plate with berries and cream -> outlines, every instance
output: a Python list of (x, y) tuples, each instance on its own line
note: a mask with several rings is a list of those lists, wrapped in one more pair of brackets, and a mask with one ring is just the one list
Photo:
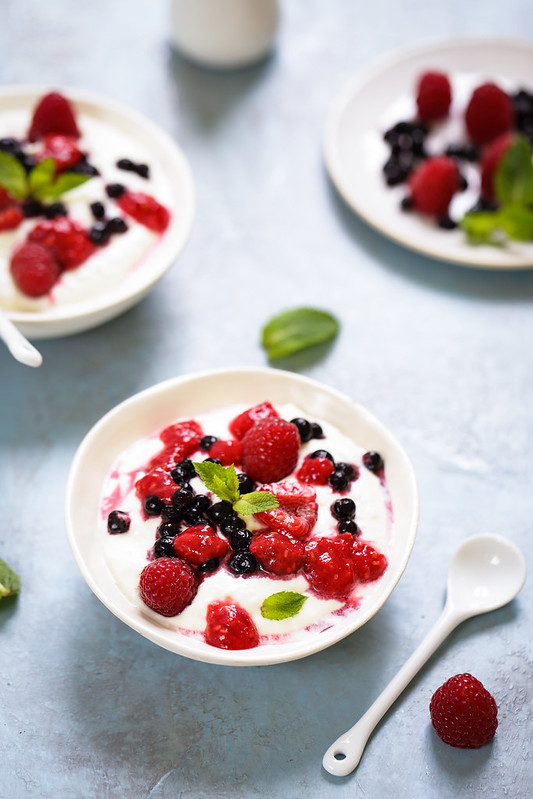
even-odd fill
[(412, 466), (400, 444), (376, 418), (345, 395), (314, 381), (291, 373), (265, 368), (217, 370), (174, 379), (137, 394), (112, 410), (97, 423), (81, 443), (71, 467), (66, 496), (67, 531), (76, 562), (92, 591), (117, 617), (157, 645), (195, 660), (231, 665), (264, 665), (302, 658), (336, 643), (368, 621), (386, 601), (405, 569), (415, 539), (418, 516), (418, 490)]
[(434, 258), (477, 268), (520, 269), (533, 267), (533, 81), (531, 70), (533, 43), (523, 39), (479, 39), (437, 41), (391, 56), (352, 78), (333, 100), (326, 117), (323, 140), (325, 162), (333, 184), (348, 205), (371, 226), (403, 246)]
[(194, 185), (190, 168), (182, 151), (168, 135), (142, 115), (109, 99), (76, 90), (53, 90), (31, 86), (0, 88), (0, 307), (28, 338), (49, 338), (83, 331), (113, 318), (138, 302), (176, 261), (188, 238), (194, 215)]

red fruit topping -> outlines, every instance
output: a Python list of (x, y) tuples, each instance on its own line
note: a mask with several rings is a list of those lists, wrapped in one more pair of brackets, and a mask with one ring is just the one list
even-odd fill
[(349, 592), (356, 582), (356, 574), (353, 562), (353, 556), (351, 544), (343, 535), (335, 538), (316, 538), (305, 545), (306, 555), (304, 570), (311, 586), (319, 593), (329, 597), (343, 597)]
[(299, 540), (280, 532), (272, 532), (255, 536), (250, 545), (250, 550), (264, 568), (268, 571), (281, 576), (293, 574), (299, 570), (303, 564), (305, 556), (304, 546)]
[(6, 207), (0, 210), (0, 231), (11, 230), (17, 228), (24, 219), (24, 215), (22, 211), (18, 206), (12, 205), (13, 206)]
[(484, 198), (490, 200), (494, 200), (494, 176), (501, 160), (507, 150), (512, 143), (514, 138), (513, 133), (504, 133), (496, 138), (488, 145), (483, 154), (481, 162), (481, 193)]
[(52, 133), (44, 135), (44, 148), (38, 156), (39, 161), (48, 158), (53, 158), (56, 163), (56, 168), (58, 172), (76, 164), (82, 156), (82, 152), (78, 147), (75, 139), (61, 134)]
[(411, 199), (415, 210), (421, 213), (438, 217), (446, 215), (453, 196), (460, 188), (459, 173), (455, 161), (449, 156), (439, 156), (426, 159), (419, 165), (411, 175), (408, 182), (410, 189)]
[(306, 458), (296, 474), (297, 479), (301, 482), (315, 484), (326, 485), (330, 476), (334, 470), (334, 465), (330, 459), (325, 457), (318, 457), (314, 458)]
[(6, 208), (13, 205), (15, 201), (9, 194), (4, 187), (0, 185), (0, 210), (4, 210)]
[(255, 424), (260, 421), (267, 418), (279, 418), (279, 414), (275, 409), (270, 402), (266, 401), (247, 410), (240, 414), (231, 421), (229, 425), (229, 431), (235, 439), (241, 440), (249, 429)]
[(190, 527), (174, 538), (173, 547), (176, 554), (194, 566), (198, 566), (214, 558), (222, 558), (227, 553), (229, 546), (227, 540), (216, 535), (209, 524)]
[(148, 466), (150, 470), (160, 467), (171, 469), (180, 461), (192, 454), (198, 449), (199, 443), (203, 435), (203, 431), (199, 424), (192, 420), (190, 420), (167, 426), (160, 434), (160, 438), (166, 446), (158, 453), (153, 457)]
[(433, 726), (440, 738), (449, 745), (461, 748), (478, 748), (492, 739), (498, 726), (496, 702), (480, 681), (468, 673), (453, 676), (436, 690), (430, 702), (430, 713)]
[(256, 627), (251, 617), (245, 609), (228, 599), (229, 600), (212, 602), (207, 609), (207, 621), (205, 633), (205, 639), (208, 644), (222, 649), (237, 650), (253, 648), (259, 644), (259, 635)]
[(481, 145), (486, 144), (501, 134), (511, 129), (514, 124), (514, 109), (510, 97), (494, 83), (487, 83), (476, 88), (471, 97), (465, 112), (465, 122), (468, 135), (474, 143)]
[(452, 98), (452, 94), (450, 82), (446, 74), (440, 72), (428, 71), (421, 76), (418, 83), (416, 99), (419, 117), (423, 120), (430, 122), (445, 118), (448, 114)]
[(190, 565), (178, 558), (169, 558), (163, 557), (150, 562), (141, 572), (139, 585), (141, 597), (147, 606), (163, 616), (175, 616), (190, 604), (197, 592), (198, 581)]
[(30, 141), (34, 142), (42, 138), (45, 134), (50, 133), (62, 134), (76, 138), (80, 136), (72, 106), (66, 98), (57, 92), (52, 92), (42, 97), (35, 108), (28, 136)]
[(177, 489), (177, 485), (170, 476), (167, 471), (160, 467), (156, 467), (149, 472), (143, 477), (136, 481), (135, 486), (137, 495), (143, 504), (147, 496), (154, 495), (168, 503), (171, 501), (173, 494)]
[(242, 463), (244, 471), (254, 480), (260, 482), (276, 482), (290, 474), (296, 466), (301, 442), (297, 426), (280, 418), (268, 418), (258, 422), (249, 429), (242, 440)]
[(209, 456), (218, 459), (225, 466), (232, 464), (240, 464), (242, 453), (242, 447), (240, 441), (234, 440), (218, 440), (209, 448)]
[(48, 293), (57, 281), (60, 275), (60, 269), (51, 252), (37, 244), (26, 243), (21, 245), (12, 255), (10, 263), (10, 270), (14, 281), (19, 290), (30, 297), (39, 297)]
[(159, 233), (163, 233), (168, 226), (170, 219), (170, 212), (154, 198), (152, 196), (138, 192), (124, 192), (117, 200), (120, 209), (141, 224), (153, 231)]
[(373, 581), (382, 576), (387, 567), (388, 563), (386, 556), (378, 551), (369, 544), (354, 537), (353, 542), (353, 561), (356, 574), (358, 579), (363, 582), (368, 582)]
[(30, 242), (39, 244), (51, 250), (58, 262), (61, 268), (67, 270), (75, 268), (82, 264), (95, 250), (95, 246), (89, 238), (86, 230), (78, 223), (63, 216), (50, 220), (46, 220), (40, 223), (30, 231), (28, 238)]
[(285, 482), (276, 484), (265, 484), (259, 489), (272, 493), (279, 502), (279, 507), (255, 514), (255, 518), (262, 522), (270, 528), (289, 535), (300, 540), (307, 538), (317, 521), (318, 509), (315, 491), (307, 486), (299, 485), (295, 483)]

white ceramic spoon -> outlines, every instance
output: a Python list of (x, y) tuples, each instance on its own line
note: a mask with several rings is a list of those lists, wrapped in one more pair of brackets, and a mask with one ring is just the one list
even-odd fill
[(0, 338), (2, 338), (15, 359), (24, 364), (29, 366), (36, 367), (40, 366), (42, 362), (42, 356), (38, 351), (20, 332), (4, 313), (0, 308)]
[(442, 614), (432, 629), (393, 679), (360, 720), (328, 749), (323, 758), (323, 768), (334, 776), (346, 776), (357, 767), (368, 739), (378, 722), (432, 654), (456, 626), (468, 618), (498, 609), (511, 601), (521, 590), (526, 578), (526, 564), (523, 555), (512, 543), (500, 536), (487, 534), (470, 537), (455, 552), (449, 568), (447, 586), (447, 600)]

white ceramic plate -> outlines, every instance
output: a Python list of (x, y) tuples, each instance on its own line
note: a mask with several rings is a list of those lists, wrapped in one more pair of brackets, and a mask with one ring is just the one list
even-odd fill
[[(360, 627), (376, 613), (391, 593), (405, 568), (415, 539), (418, 519), (418, 490), (412, 466), (404, 450), (386, 428), (366, 410), (342, 394), (315, 381), (287, 372), (265, 368), (250, 368), (199, 373), (165, 382), (134, 396), (113, 409), (96, 424), (81, 443), (71, 467), (66, 494), (66, 520), (68, 536), (77, 564), (92, 591), (116, 616), (142, 635), (164, 648), (196, 660), (227, 665), (262, 665), (298, 659), (328, 647)], [(330, 421), (364, 448), (379, 450), (385, 459), (387, 479), (395, 516), (395, 528), (388, 569), (373, 591), (365, 594), (359, 608), (333, 627), (302, 642), (264, 645), (249, 650), (227, 651), (210, 646), (202, 641), (181, 635), (156, 622), (124, 596), (113, 579), (95, 533), (99, 518), (99, 506), (103, 482), (117, 456), (132, 443), (179, 418), (237, 402), (255, 404), (267, 399), (275, 403), (292, 402), (310, 415)]]
[[(401, 211), (399, 202), (406, 191), (400, 187), (387, 188), (381, 170), (390, 151), (382, 137), (389, 127), (402, 119), (413, 119), (417, 113), (414, 94), (417, 77), (429, 68), (448, 72), (456, 90), (452, 112), (458, 117), (475, 85), (490, 79), (513, 91), (518, 88), (533, 90), (533, 42), (525, 40), (489, 39), (437, 42), (397, 54), (358, 74), (347, 83), (332, 102), (326, 117), (323, 142), (326, 165), (333, 183), (347, 204), (369, 224), (401, 245), (435, 258), (479, 268), (523, 269), (533, 266), (533, 243), (511, 242), (503, 248), (469, 245), (462, 230), (444, 231), (429, 220)], [(463, 213), (477, 200), (477, 191), (470, 196), (457, 196)]]
[[(170, 198), (165, 202), (172, 215), (170, 224), (157, 245), (138, 267), (131, 270), (117, 287), (89, 300), (54, 307), (41, 311), (5, 311), (9, 317), (25, 335), (32, 339), (65, 336), (97, 326), (124, 312), (142, 299), (174, 263), (187, 241), (194, 217), (195, 201), (194, 184), (190, 167), (182, 151), (170, 137), (146, 117), (111, 100), (78, 90), (62, 89), (63, 93), (73, 102), (79, 114), (93, 120), (102, 120), (128, 136), (139, 148), (150, 153), (150, 166), (164, 175)], [(5, 111), (16, 111), (28, 109), (28, 120), (37, 100), (51, 88), (39, 86), (16, 86), (0, 88), (0, 115)], [(150, 192), (149, 183), (145, 191)]]

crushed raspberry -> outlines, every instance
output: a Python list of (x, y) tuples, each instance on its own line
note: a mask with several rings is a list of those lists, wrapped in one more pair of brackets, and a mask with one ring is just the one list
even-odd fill
[(330, 476), (333, 472), (335, 467), (331, 460), (325, 457), (320, 457), (312, 458), (308, 457), (303, 462), (296, 474), (297, 478), (300, 482), (323, 485), (327, 484)]
[(15, 202), (14, 198), (10, 195), (4, 187), (0, 185), (0, 211), (12, 206)]
[(39, 101), (34, 111), (28, 135), (29, 141), (34, 142), (44, 137), (45, 134), (54, 133), (79, 138), (80, 134), (72, 105), (64, 96), (56, 92), (51, 92), (42, 97)]
[(89, 239), (87, 231), (78, 223), (66, 217), (62, 216), (54, 219), (42, 221), (28, 233), (28, 240), (33, 243), (39, 244), (51, 250), (62, 269), (69, 270), (77, 267), (89, 258), (95, 251), (95, 246)]
[(24, 215), (20, 207), (15, 205), (14, 205), (3, 208), (0, 212), (0, 231), (12, 230), (18, 227), (24, 219)]
[(255, 536), (250, 545), (250, 551), (267, 571), (277, 575), (282, 576), (296, 573), (303, 564), (305, 556), (305, 550), (302, 542), (290, 536), (280, 532), (271, 532)]
[(249, 429), (255, 424), (260, 421), (267, 418), (279, 418), (279, 414), (268, 400), (244, 411), (232, 420), (229, 425), (229, 430), (232, 436), (237, 440), (241, 440)]
[(138, 222), (156, 233), (163, 233), (166, 229), (170, 221), (170, 212), (152, 196), (139, 192), (129, 192), (125, 191), (117, 200), (120, 209)]
[(467, 672), (450, 678), (434, 693), (430, 703), (430, 714), (433, 726), (440, 738), (449, 745), (461, 748), (477, 748), (482, 746), (494, 737), (498, 724), (496, 702), (480, 681)]
[(388, 566), (388, 562), (386, 556), (367, 543), (358, 538), (352, 538), (353, 556), (353, 561), (357, 578), (363, 582), (370, 582), (375, 580), (382, 576)]
[(510, 97), (494, 83), (488, 82), (476, 88), (470, 99), (465, 112), (465, 122), (467, 131), (470, 138), (475, 144), (484, 145), (511, 129), (514, 124), (514, 108)]
[(148, 465), (148, 469), (152, 470), (158, 467), (172, 469), (176, 463), (187, 457), (193, 453), (198, 449), (203, 433), (201, 426), (196, 422), (192, 420), (188, 420), (167, 426), (160, 434), (160, 438), (165, 445), (163, 449), (152, 458)]
[(428, 122), (433, 122), (444, 118), (448, 115), (452, 97), (451, 85), (448, 77), (445, 73), (432, 71), (428, 71), (421, 76), (418, 83), (416, 99), (419, 118)]
[(280, 418), (267, 418), (256, 423), (247, 431), (242, 440), (242, 465), (245, 472), (255, 481), (267, 483), (281, 480), (293, 471), (297, 462), (301, 442), (297, 426)]
[(222, 649), (233, 650), (249, 649), (255, 647), (259, 644), (259, 635), (253, 620), (247, 611), (234, 602), (228, 601), (215, 601), (209, 604), (207, 611), (207, 620), (205, 632), (205, 639), (208, 644)]
[(53, 158), (56, 163), (56, 168), (58, 172), (62, 171), (75, 164), (82, 158), (82, 152), (77, 145), (76, 139), (70, 136), (53, 133), (44, 135), (44, 148), (38, 155), (38, 160), (43, 160), (47, 158)]
[(135, 483), (135, 489), (138, 497), (142, 505), (148, 496), (153, 495), (168, 503), (171, 502), (174, 493), (177, 487), (175, 483), (166, 470), (160, 467), (156, 467), (149, 472)]
[(415, 170), (409, 178), (410, 195), (413, 207), (418, 212), (432, 216), (439, 217), (446, 215), (451, 201), (454, 195), (460, 189), (460, 175), (454, 159), (448, 156), (436, 156), (424, 160)]
[(242, 446), (239, 440), (221, 440), (219, 439), (213, 443), (209, 450), (209, 456), (217, 459), (221, 462), (223, 466), (228, 466), (232, 464), (238, 464), (241, 462), (242, 452)]
[(492, 141), (485, 149), (481, 161), (481, 193), (484, 198), (488, 200), (493, 200), (495, 196), (494, 177), (497, 169), (505, 153), (514, 140), (513, 133), (503, 133)]
[(171, 558), (164, 557), (151, 561), (141, 572), (139, 585), (141, 598), (147, 606), (156, 612), (164, 616), (175, 616), (191, 603), (197, 592), (198, 581), (191, 567), (184, 561), (178, 558)]
[(177, 555), (185, 560), (193, 566), (199, 566), (214, 558), (221, 558), (228, 553), (229, 545), (227, 540), (220, 537), (214, 533), (210, 525), (198, 525), (190, 527), (174, 538), (173, 544), (173, 548)]
[(262, 522), (271, 529), (287, 534), (300, 540), (306, 539), (316, 523), (318, 514), (318, 508), (315, 491), (309, 487), (288, 482), (282, 482), (275, 484), (265, 484), (259, 489), (272, 493), (278, 501), (279, 507), (255, 514), (255, 518)]
[(10, 271), (17, 288), (26, 295), (34, 298), (43, 296), (49, 292), (57, 281), (60, 275), (60, 270), (57, 262), (50, 251), (37, 244), (25, 243), (15, 250), (10, 261)]
[(353, 562), (351, 542), (343, 535), (335, 538), (322, 537), (308, 542), (305, 547), (306, 553), (304, 570), (310, 584), (318, 593), (328, 597), (343, 597), (347, 595), (354, 585), (357, 577)]

